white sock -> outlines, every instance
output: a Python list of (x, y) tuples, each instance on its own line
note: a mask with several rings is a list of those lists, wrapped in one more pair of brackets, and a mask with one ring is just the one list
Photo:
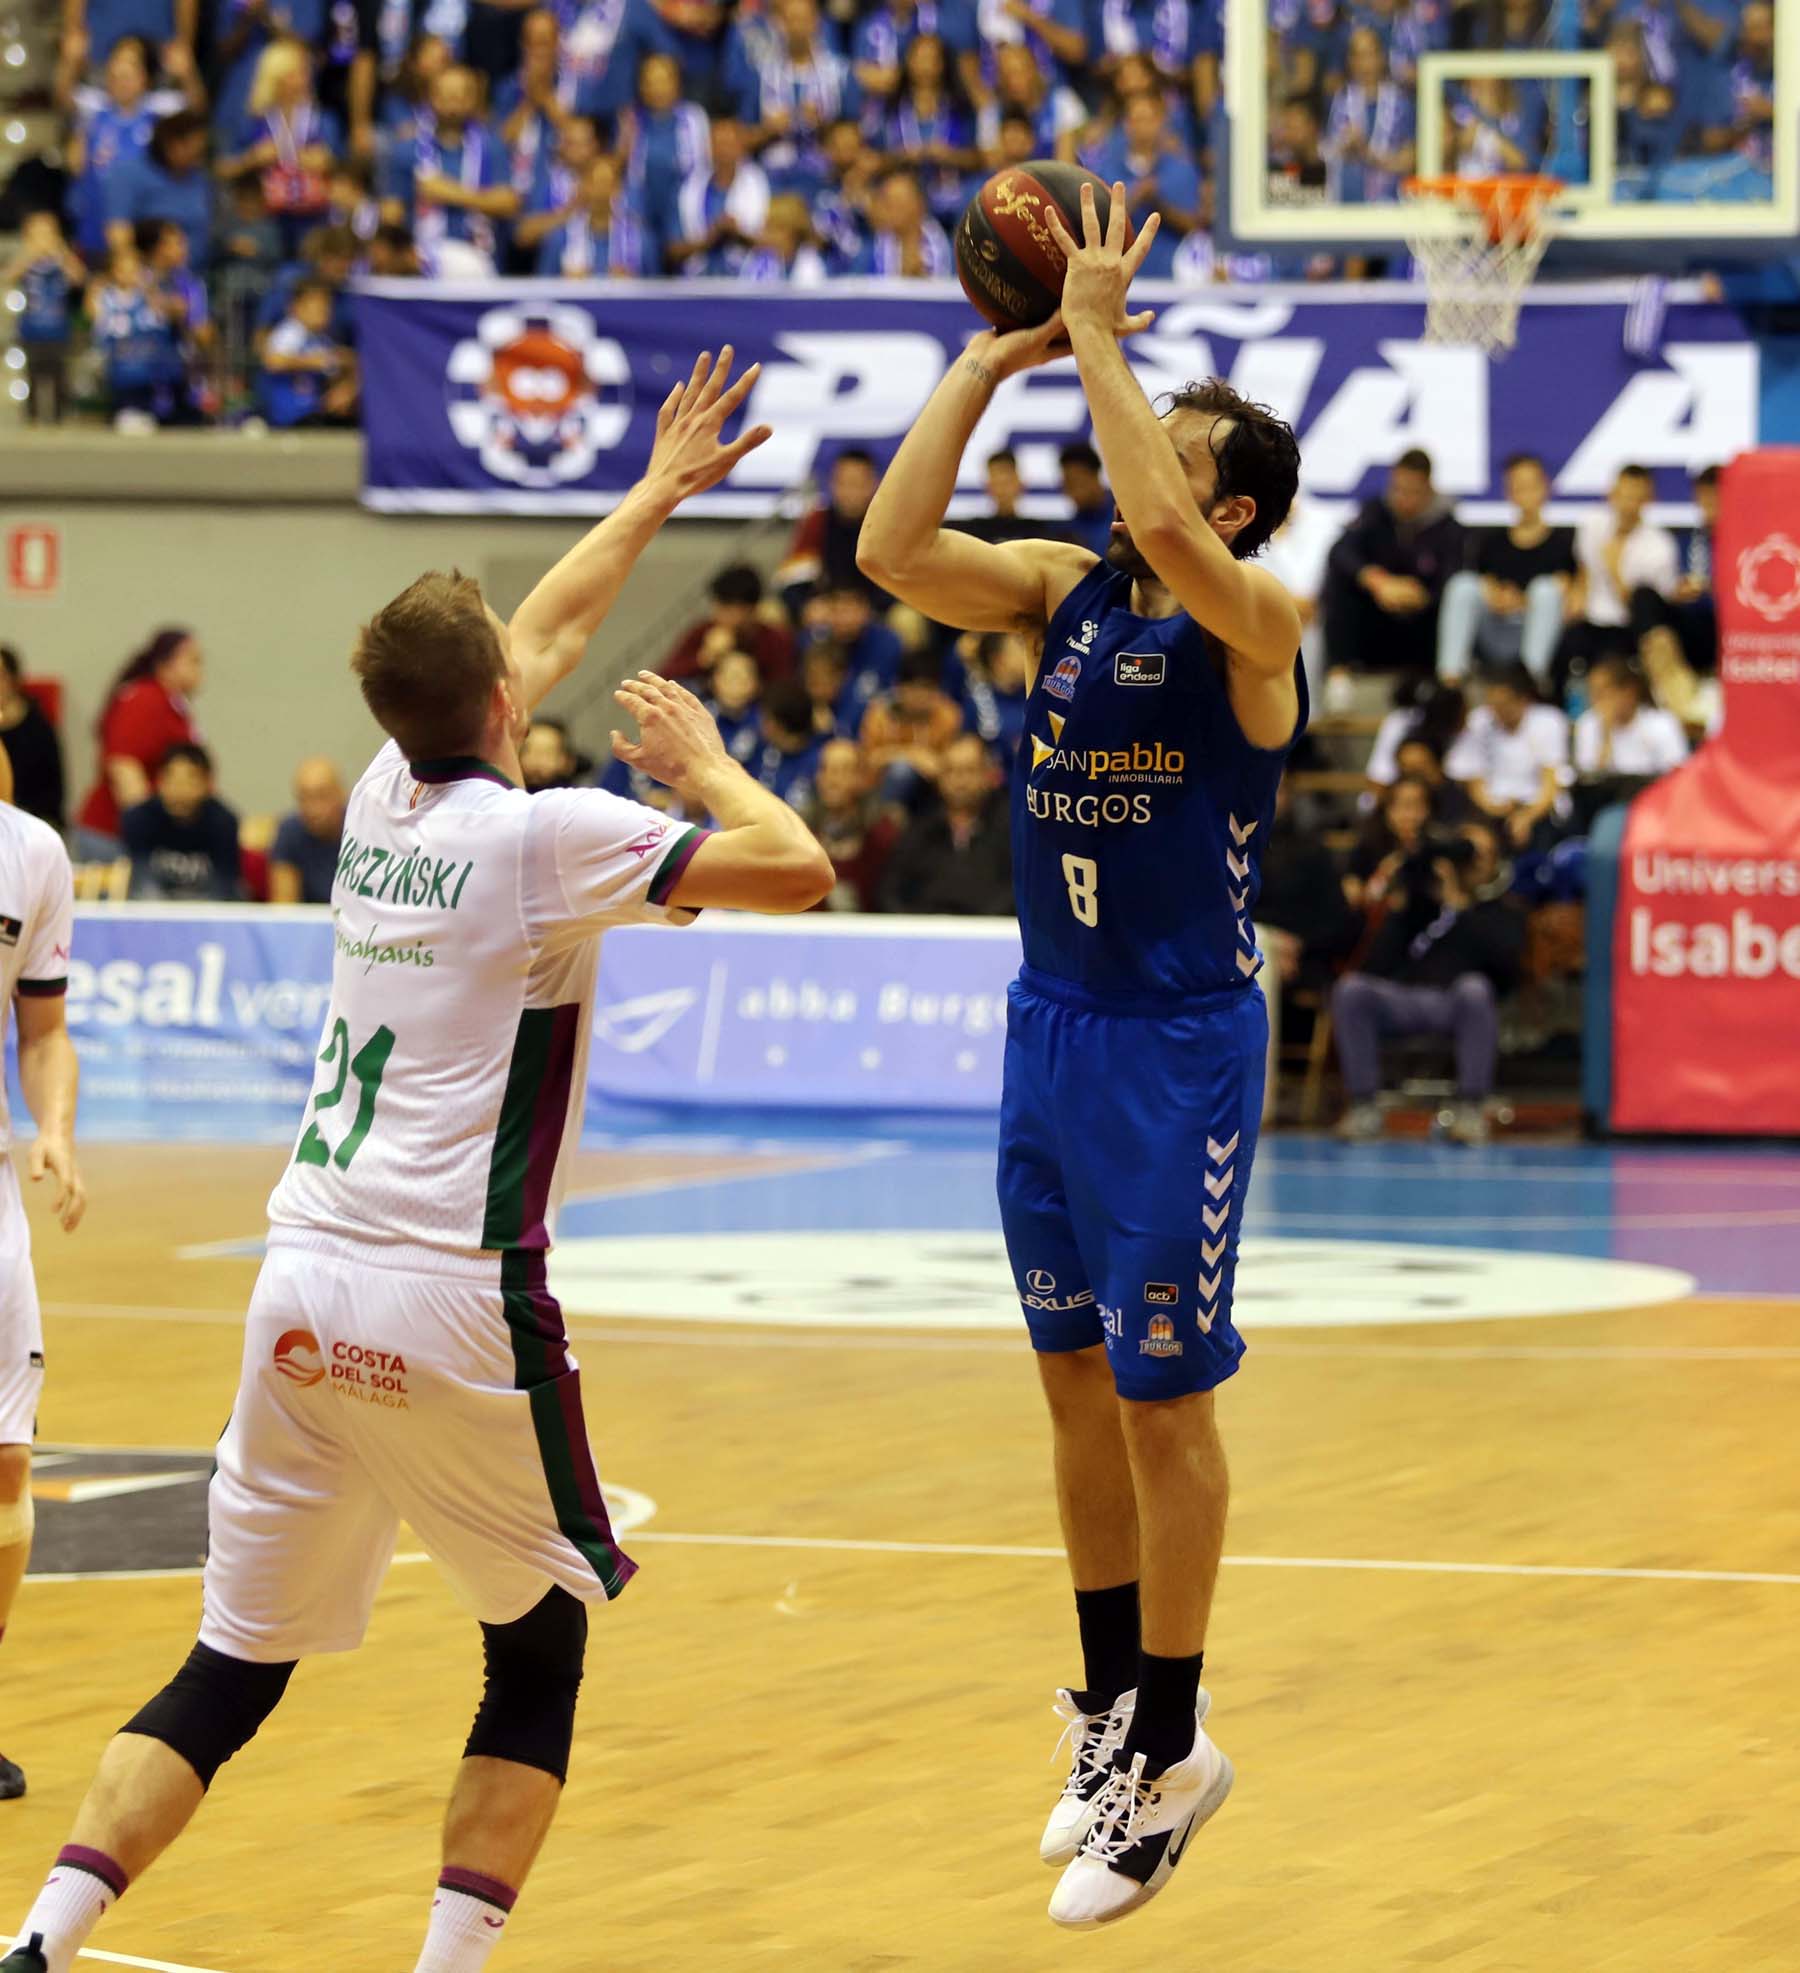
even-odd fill
[(441, 1873), (425, 1943), (414, 1973), (479, 1973), (502, 1935), (517, 1894), (505, 1884), (472, 1871), (448, 1867)]
[(69, 1973), (74, 1959), (102, 1917), (127, 1887), (125, 1874), (111, 1858), (80, 1846), (65, 1846), (18, 1933), (18, 1944), (29, 1944), (36, 1934), (51, 1973)]

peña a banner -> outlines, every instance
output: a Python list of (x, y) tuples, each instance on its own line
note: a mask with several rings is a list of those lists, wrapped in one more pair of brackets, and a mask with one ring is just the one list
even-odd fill
[[(579, 513), (606, 511), (644, 470), (659, 403), (701, 345), (732, 341), (741, 362), (764, 366), (743, 418), (773, 425), (774, 436), (688, 512), (761, 516), (850, 445), (888, 458), (979, 321), (954, 285), (849, 281), (797, 292), (704, 282), (364, 282), (357, 297), (367, 436), (364, 503), (381, 511)], [(1302, 439), (1304, 488), (1321, 501), (1347, 501), (1375, 490), (1392, 459), (1414, 445), (1432, 454), (1437, 483), (1474, 523), (1498, 518), (1503, 457), (1534, 450), (1548, 462), (1558, 498), (1585, 501), (1603, 496), (1623, 463), (1650, 465), (1663, 502), (1687, 502), (1689, 473), (1749, 448), (1757, 440), (1758, 354), (1734, 312), (1680, 289), (1653, 357), (1632, 355), (1624, 345), (1629, 283), (1549, 289), (1525, 302), (1517, 351), (1501, 365), (1472, 350), (1422, 343), (1423, 297), (1410, 287), (1203, 289), (1144, 282), (1133, 292), (1160, 311), (1153, 329), (1128, 345), (1132, 363), (1152, 396), (1213, 373), (1292, 420)], [(966, 450), (960, 511), (976, 511), (983, 461), (1002, 446), (1016, 449), (1033, 514), (1059, 516), (1057, 449), (1090, 430), (1072, 361), (1007, 380)]]

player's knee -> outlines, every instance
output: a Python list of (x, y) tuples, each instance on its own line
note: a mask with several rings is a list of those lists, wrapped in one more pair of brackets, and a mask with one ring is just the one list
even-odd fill
[(1342, 975), (1333, 986), (1331, 999), (1334, 1018), (1341, 1019), (1346, 1009), (1353, 1011), (1372, 995), (1375, 990), (1372, 982), (1367, 976), (1353, 972)]
[(1054, 1425), (1072, 1427), (1096, 1418), (1109, 1421), (1114, 1403), (1114, 1379), (1104, 1346), (1075, 1350), (1038, 1353), (1037, 1362), (1041, 1381)]
[(464, 1755), (504, 1760), (550, 1773), (559, 1781), (566, 1780), (589, 1623), (585, 1604), (558, 1586), (553, 1588), (530, 1613), (508, 1625), (483, 1625), (486, 1676), (483, 1697)]
[(218, 1770), (250, 1742), (281, 1700), (295, 1667), (294, 1663), (262, 1664), (235, 1658), (198, 1643), (174, 1679), (127, 1724), (122, 1731), (160, 1740), (191, 1766), (205, 1788), (210, 1786)]
[(0, 1506), (14, 1505), (28, 1499), (31, 1455), (29, 1446), (21, 1444), (0, 1445)]

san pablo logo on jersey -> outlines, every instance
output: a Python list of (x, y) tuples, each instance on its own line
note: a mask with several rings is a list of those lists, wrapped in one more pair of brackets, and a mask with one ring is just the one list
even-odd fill
[(453, 346), (446, 368), (449, 423), (458, 443), (476, 454), (490, 477), (533, 491), (559, 488), (587, 477), (601, 454), (622, 442), (630, 424), (630, 365), (621, 344), (599, 334), (592, 317), (580, 308), (536, 303), (490, 309), (478, 317), (474, 334)]

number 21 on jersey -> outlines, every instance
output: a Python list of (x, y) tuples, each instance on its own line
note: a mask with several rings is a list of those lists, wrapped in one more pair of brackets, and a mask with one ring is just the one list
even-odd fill
[[(393, 1031), (383, 1024), (352, 1057), (347, 1023), (340, 1017), (334, 1022), (319, 1060), (337, 1065), (335, 1081), (313, 1099), (314, 1118), (308, 1124), (295, 1151), (295, 1163), (322, 1166), (333, 1163), (341, 1170), (347, 1169), (370, 1130), (383, 1075), (396, 1038)], [(340, 1104), (350, 1075), (356, 1076), (360, 1092), (354, 1121), (334, 1153), (326, 1142), (317, 1120), (317, 1114)]]
[(1097, 925), (1099, 915), (1098, 894), (1098, 865), (1096, 860), (1065, 854), (1062, 859), (1062, 872), (1066, 882), (1071, 910), (1079, 922), (1090, 927)]

